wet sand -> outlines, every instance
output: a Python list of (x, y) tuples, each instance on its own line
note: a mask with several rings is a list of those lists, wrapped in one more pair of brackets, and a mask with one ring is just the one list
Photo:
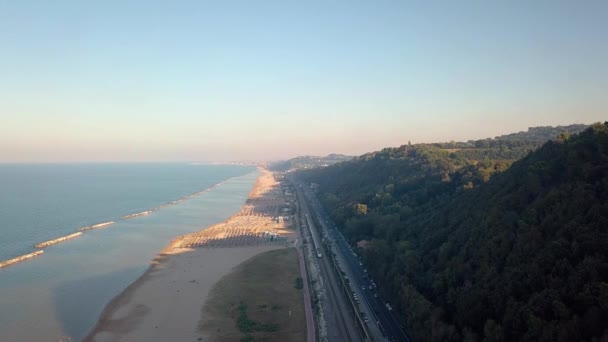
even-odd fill
[(85, 341), (135, 341), (156, 340), (195, 341), (202, 337), (197, 324), (202, 320), (202, 308), (213, 285), (244, 261), (262, 252), (285, 247), (292, 244), (296, 234), (288, 228), (291, 223), (287, 216), (282, 214), (282, 210), (288, 204), (271, 172), (261, 169), (261, 174), (242, 209), (227, 221), (176, 239), (157, 256), (148, 270), (136, 281), (109, 303), (104, 310), (99, 320)]

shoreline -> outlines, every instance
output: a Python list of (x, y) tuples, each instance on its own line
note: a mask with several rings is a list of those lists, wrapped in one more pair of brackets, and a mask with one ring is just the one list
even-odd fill
[[(115, 220), (95, 224), (78, 228), (77, 230), (72, 233), (34, 244), (34, 250), (8, 259), (0, 259), (0, 268), (11, 266), (22, 262), (31, 259), (30, 255), (39, 256), (44, 249), (53, 245), (65, 242), (72, 239), (80, 236), (92, 230), (103, 228), (113, 225), (119, 222), (143, 216), (150, 215), (160, 210), (180, 203), (198, 196), (222, 185), (234, 178), (244, 176), (256, 171), (253, 171), (240, 176), (233, 176), (202, 189), (157, 206), (138, 213), (124, 215), (114, 221)], [(19, 262), (15, 262), (18, 258)], [(255, 170), (260, 170), (260, 167)]]
[(142, 275), (138, 277), (135, 281), (128, 285), (123, 291), (118, 294), (107, 303), (101, 313), (96, 323), (82, 341), (91, 341), (95, 334), (103, 330), (106, 325), (107, 325), (112, 313), (117, 310), (120, 306), (124, 304), (131, 298), (134, 293), (147, 279), (151, 277), (156, 265), (165, 262), (168, 256), (165, 252), (170, 249), (173, 244), (174, 240), (166, 247), (152, 260), (151, 264)]
[(83, 341), (110, 341), (125, 338), (147, 339), (167, 334), (166, 338), (181, 336), (177, 339), (197, 339), (204, 334), (197, 329), (201, 316), (201, 310), (213, 285), (239, 264), (262, 252), (287, 247), (295, 234), (287, 228), (288, 222), (284, 221), (280, 209), (287, 203), (284, 199), (272, 172), (258, 167), (260, 174), (241, 209), (224, 222), (206, 227), (197, 232), (176, 237), (151, 261), (151, 265), (142, 275), (106, 304), (97, 321)]

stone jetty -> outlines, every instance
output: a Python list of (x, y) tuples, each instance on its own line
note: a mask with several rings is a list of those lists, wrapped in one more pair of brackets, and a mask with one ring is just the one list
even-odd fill
[(123, 219), (128, 219), (141, 216), (144, 216), (152, 213), (152, 210), (148, 210), (146, 211), (134, 214), (132, 214), (121, 217)]
[(35, 247), (40, 248), (46, 247), (55, 244), (77, 237), (83, 234), (82, 232), (77, 232), (72, 234), (61, 237), (51, 240), (36, 244)]
[(93, 225), (85, 227), (79, 229), (79, 231), (84, 231), (89, 230), (102, 228), (107, 226), (115, 224), (114, 220), (109, 222), (107, 222)]
[(19, 256), (18, 257), (3, 261), (0, 262), (0, 268), (6, 267), (16, 263), (24, 261), (30, 259), (39, 255), (43, 253), (45, 251), (39, 250), (34, 252), (27, 254)]

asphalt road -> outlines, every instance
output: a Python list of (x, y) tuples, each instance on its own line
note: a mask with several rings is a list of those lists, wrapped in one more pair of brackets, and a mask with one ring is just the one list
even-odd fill
[(399, 341), (410, 342), (410, 340), (404, 332), (392, 311), (387, 304), (378, 293), (376, 285), (369, 277), (363, 265), (342, 234), (331, 220), (312, 191), (304, 186), (302, 188), (313, 209), (316, 213), (325, 230), (332, 238), (336, 245), (334, 250), (340, 252), (339, 259), (343, 261), (343, 266), (348, 267), (352, 276), (351, 283), (356, 285), (367, 304), (373, 309), (373, 322), (370, 320), (371, 325), (374, 321), (386, 339), (390, 341)]
[[(328, 339), (331, 341), (360, 341), (361, 339), (356, 330), (354, 321), (348, 306), (349, 305), (340, 291), (340, 285), (336, 276), (328, 262), (328, 257), (318, 258), (318, 262), (326, 293), (326, 300), (323, 304), (327, 326)], [(297, 191), (299, 196), (298, 200), (300, 210), (302, 215), (301, 219), (310, 214), (308, 205), (301, 196), (301, 192)], [(312, 226), (313, 233), (317, 233), (317, 227)], [(319, 237), (317, 234), (317, 240), (320, 241)], [(309, 227), (307, 222), (306, 227)]]

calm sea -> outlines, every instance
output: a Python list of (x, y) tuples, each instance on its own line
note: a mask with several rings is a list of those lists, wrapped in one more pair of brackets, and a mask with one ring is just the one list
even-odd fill
[[(104, 228), (87, 231), (80, 237), (45, 248), (45, 253), (38, 257), (0, 270), (0, 341), (57, 341), (63, 336), (70, 336), (73, 342), (82, 339), (95, 323), (105, 304), (144, 272), (152, 259), (173, 237), (201, 229), (206, 226), (227, 219), (242, 206), (257, 177), (254, 167), (217, 165), (153, 164), (81, 164), (77, 165), (0, 165), (0, 260), (35, 251), (34, 244), (75, 232), (78, 228), (115, 220), (116, 224)], [(120, 217), (154, 208), (207, 188), (208, 190), (174, 205), (165, 207), (148, 215), (125, 220)]]

